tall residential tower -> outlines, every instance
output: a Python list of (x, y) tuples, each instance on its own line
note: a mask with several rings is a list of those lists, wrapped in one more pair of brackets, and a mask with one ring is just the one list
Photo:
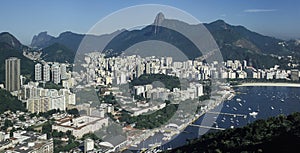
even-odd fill
[(35, 80), (37, 81), (41, 81), (42, 79), (42, 65), (39, 63), (38, 62), (35, 66)]
[(10, 92), (14, 91), (18, 91), (20, 88), (20, 59), (19, 59), (15, 57), (10, 57), (10, 58), (5, 60), (5, 80), (6, 90), (10, 91)]

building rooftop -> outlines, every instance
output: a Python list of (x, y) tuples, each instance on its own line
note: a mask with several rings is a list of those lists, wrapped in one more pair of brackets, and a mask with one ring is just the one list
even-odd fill
[(70, 117), (64, 118), (60, 120), (58, 120), (57, 125), (60, 126), (67, 127), (75, 129), (81, 129), (81, 128), (90, 124), (92, 124), (105, 118), (96, 117), (92, 116), (79, 116), (81, 117), (74, 118)]

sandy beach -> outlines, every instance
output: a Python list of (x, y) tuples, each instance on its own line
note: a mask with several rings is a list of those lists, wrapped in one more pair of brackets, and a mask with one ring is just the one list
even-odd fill
[(281, 87), (279, 86), (284, 87), (300, 87), (300, 83), (273, 83), (269, 82), (271, 83), (263, 82), (265, 83), (243, 83), (239, 85), (235, 85), (238, 87), (249, 86), (276, 86)]

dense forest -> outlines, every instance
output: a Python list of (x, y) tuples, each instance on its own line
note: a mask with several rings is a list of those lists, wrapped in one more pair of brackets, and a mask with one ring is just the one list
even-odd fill
[(252, 152), (300, 152), (296, 150), (298, 150), (300, 143), (300, 113), (298, 112), (287, 116), (281, 115), (276, 117), (272, 117), (266, 120), (257, 120), (253, 123), (249, 124), (242, 128), (228, 129), (223, 131), (207, 133), (200, 138), (195, 140), (190, 140), (188, 145), (186, 145), (167, 152), (182, 153), (214, 152), (245, 152), (243, 153)]

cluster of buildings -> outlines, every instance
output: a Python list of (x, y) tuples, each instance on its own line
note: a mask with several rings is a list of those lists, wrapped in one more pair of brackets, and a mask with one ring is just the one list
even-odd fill
[[(12, 126), (7, 127), (7, 130), (5, 131), (9, 131), (13, 129), (22, 129), (22, 130), (26, 129), (31, 126), (38, 125), (40, 125), (46, 122), (46, 119), (42, 117), (30, 117), (30, 113), (28, 112), (21, 112), (19, 111), (15, 112), (7, 111), (0, 115), (0, 125), (1, 127), (5, 126), (5, 122), (8, 121), (9, 121), (14, 124), (10, 125)], [(21, 118), (23, 119), (20, 119)]]
[(70, 78), (71, 78), (71, 74), (67, 72), (67, 64), (63, 63), (59, 63), (53, 62), (55, 63), (51, 63), (51, 67), (48, 63), (42, 63), (44, 64), (39, 63), (35, 64), (35, 81), (42, 82), (47, 82), (51, 81), (56, 84), (62, 83), (61, 82), (62, 80), (66, 80)]
[[(128, 90), (131, 94), (140, 96), (146, 99), (150, 99), (156, 101), (162, 100), (183, 101), (189, 99), (195, 99), (203, 95), (203, 85), (199, 83), (199, 80), (205, 80), (210, 78), (219, 79), (244, 79), (248, 78), (263, 79), (280, 79), (299, 80), (299, 70), (285, 70), (279, 69), (279, 66), (275, 65), (274, 68), (266, 69), (256, 69), (248, 65), (246, 60), (241, 61), (237, 60), (230, 60), (220, 63), (216, 61), (212, 63), (206, 63), (198, 60), (174, 61), (172, 57), (159, 57), (152, 56), (143, 58), (137, 55), (112, 57), (106, 58), (104, 54), (98, 52), (94, 52), (85, 55), (85, 63), (81, 65), (86, 69), (85, 75), (86, 81), (89, 85), (112, 86), (117, 87), (128, 83), (144, 74), (163, 74), (171, 76), (175, 76), (181, 79), (188, 80), (188, 85), (182, 85), (187, 87), (186, 89), (180, 88), (169, 89), (161, 87), (155, 87), (151, 84), (134, 86)], [(123, 108), (127, 108), (134, 116), (147, 112), (156, 110), (160, 108), (164, 108), (163, 103), (149, 103), (142, 101), (136, 100), (133, 98), (129, 99), (119, 92), (114, 92), (114, 94), (118, 99)]]
[[(0, 125), (3, 127), (7, 118), (13, 125), (0, 132), (0, 151), (11, 152), (28, 152), (33, 153), (42, 152), (46, 153), (53, 152), (53, 140), (48, 138), (44, 135), (34, 132), (26, 131), (27, 128), (32, 127), (37, 127), (33, 130), (42, 131), (42, 125), (47, 121), (44, 117), (37, 118), (30, 115), (32, 113), (37, 113), (46, 112), (55, 109), (63, 111), (69, 109), (76, 108), (76, 94), (70, 90), (74, 86), (75, 80), (67, 70), (67, 64), (61, 63), (37, 63), (34, 67), (34, 79), (36, 82), (31, 81), (25, 84), (24, 78), (20, 73), (20, 59), (13, 57), (5, 60), (5, 76), (5, 88), (9, 91), (25, 104), (28, 111), (27, 113), (23, 112), (14, 113), (10, 111), (0, 115)], [(108, 118), (104, 117), (104, 113), (111, 110), (112, 108), (108, 106), (102, 106), (107, 110), (100, 114), (95, 113), (96, 109), (93, 112), (99, 116), (81, 116), (73, 119), (73, 116), (62, 114), (61, 115), (53, 114), (51, 118), (55, 118), (55, 124), (52, 125), (53, 130), (61, 131), (62, 132), (71, 131), (76, 138), (80, 138), (85, 134), (93, 132), (102, 128), (108, 125)], [(87, 147), (85, 151), (86, 153), (91, 147), (90, 143), (87, 143)], [(54, 89), (55, 84), (60, 86)], [(23, 129), (16, 132), (14, 129)], [(18, 118), (22, 116), (22, 121)], [(50, 86), (46, 87), (49, 82)]]
[[(45, 123), (46, 119), (42, 117), (31, 117), (30, 114), (31, 113), (18, 111), (16, 112), (7, 111), (0, 115), (0, 125), (2, 129), (5, 126), (6, 126), (6, 130), (0, 131), (0, 152), (4, 151), (8, 152), (17, 153), (27, 152), (32, 153), (40, 152), (51, 153), (53, 152), (53, 140), (51, 139), (47, 139), (47, 138), (46, 134), (42, 134), (35, 132), (25, 130), (29, 127), (35, 126), (37, 127)], [(10, 125), (5, 125), (5, 123), (5, 122), (9, 122), (12, 124)]]
[(94, 107), (90, 106), (92, 105), (88, 103), (82, 103), (84, 104), (80, 104), (76, 105), (76, 107), (79, 111), (84, 112), (85, 112), (86, 115), (98, 117), (102, 118), (106, 116), (104, 115), (107, 113), (114, 113), (114, 106), (112, 104), (102, 103), (101, 102), (100, 106)]
[(0, 151), (6, 150), (7, 153), (25, 153), (23, 152), (30, 153), (53, 153), (53, 140), (51, 139), (47, 139), (47, 135), (29, 131), (23, 131), (19, 130), (14, 132), (12, 138), (8, 140), (5, 135), (2, 134), (4, 133), (0, 133)]
[(57, 90), (58, 89), (45, 89), (41, 87), (39, 87), (39, 83), (37, 82), (29, 82), (28, 84), (24, 85), (21, 87), (21, 91), (19, 99), (24, 102), (26, 103), (27, 108), (29, 112), (33, 113), (46, 112), (53, 109), (66, 110), (66, 108), (70, 108), (70, 106), (72, 106), (76, 105), (76, 95), (70, 91), (71, 90), (65, 88)]
[[(46, 112), (50, 110), (55, 109), (66, 110), (68, 106), (76, 104), (76, 98), (75, 94), (70, 91), (70, 88), (74, 86), (74, 78), (71, 77), (71, 73), (67, 71), (67, 64), (63, 63), (46, 63), (41, 64), (39, 63), (35, 64), (34, 72), (35, 80), (37, 82), (30, 82), (24, 85), (24, 80), (20, 72), (20, 58), (12, 57), (5, 60), (5, 65), (6, 71), (5, 76), (5, 88), (16, 96), (18, 97), (18, 99), (25, 103), (27, 108), (29, 112), (33, 113)], [(51, 81), (55, 84), (61, 84), (64, 88), (59, 90), (55, 89), (44, 89), (41, 84), (46, 85), (44, 84)]]
[(224, 62), (224, 67), (220, 70), (221, 74), (220, 77), (226, 79), (244, 79), (248, 78), (259, 79), (265, 79), (269, 80), (278, 79), (286, 80), (299, 81), (299, 70), (295, 69), (288, 70), (282, 69), (280, 69), (278, 65), (274, 65), (274, 67), (273, 68), (265, 69), (257, 69), (251, 66), (248, 66), (246, 60), (241, 61), (237, 60), (226, 60), (228, 61)]
[(102, 85), (117, 84), (115, 85), (126, 84), (130, 80), (137, 78), (143, 74), (164, 74), (174, 76), (181, 78), (193, 79), (198, 80), (203, 80), (208, 79), (212, 72), (217, 70), (215, 66), (217, 63), (208, 64), (195, 60), (196, 61), (190, 60), (181, 62), (173, 61), (173, 57), (164, 57), (158, 58), (154, 56), (142, 58), (142, 57), (136, 55), (128, 56), (124, 56), (105, 58), (105, 55), (100, 53), (94, 52), (96, 53), (90, 53), (86, 55), (85, 60), (86, 64), (81, 65), (86, 68), (86, 78), (88, 83), (94, 83), (98, 85)]
[[(136, 55), (112, 57), (106, 58), (105, 55), (97, 52), (86, 54), (84, 59), (85, 63), (81, 65), (87, 70), (79, 72), (77, 76), (67, 70), (68, 65), (64, 63), (37, 63), (34, 67), (34, 78), (36, 82), (28, 82), (26, 85), (20, 72), (20, 59), (13, 57), (5, 60), (5, 88), (25, 103), (27, 108), (30, 113), (35, 113), (46, 112), (53, 109), (65, 110), (70, 108), (76, 108), (80, 111), (85, 111), (86, 115), (75, 118), (71, 116), (62, 116), (55, 119), (55, 124), (52, 125), (52, 129), (63, 132), (71, 131), (76, 138), (80, 138), (85, 134), (89, 133), (108, 126), (108, 119), (104, 114), (109, 113), (114, 114), (114, 105), (103, 103), (96, 107), (92, 107), (87, 103), (76, 106), (76, 95), (70, 89), (75, 87), (77, 78), (83, 79), (90, 86), (101, 86), (112, 87), (110, 90), (118, 100), (120, 105), (134, 116), (161, 109), (167, 106), (164, 100), (172, 100), (172, 102), (180, 102), (189, 99), (196, 99), (203, 95), (203, 85), (198, 81), (211, 78), (218, 79), (244, 79), (248, 78), (259, 79), (284, 79), (288, 80), (299, 81), (299, 70), (294, 69), (290, 70), (281, 69), (276, 64), (273, 68), (267, 69), (257, 69), (248, 65), (246, 60), (242, 61), (236, 60), (230, 60), (220, 63), (216, 62), (208, 63), (196, 60), (178, 61), (174, 61), (172, 57), (141, 57)], [(0, 132), (0, 151), (4, 149), (13, 152), (53, 152), (53, 139), (47, 139), (45, 135), (19, 130), (13, 132), (13, 136), (8, 133)], [(126, 96), (119, 90), (115, 90), (121, 86), (130, 82), (134, 79), (139, 77), (144, 74), (163, 74), (176, 77), (189, 81), (183, 86), (186, 88), (177, 88), (169, 89), (149, 84), (134, 86), (128, 90), (130, 96)], [(18, 120), (19, 112), (11, 116), (6, 114), (3, 119), (9, 117), (14, 121), (13, 127), (23, 129), (36, 124), (42, 124), (45, 120), (34, 117), (24, 121)], [(113, 152), (123, 147), (126, 143), (126, 137), (101, 142), (100, 147), (109, 148), (102, 152)], [(93, 140), (87, 139), (84, 143), (85, 148), (84, 152), (90, 152), (95, 151)], [(57, 84), (62, 85), (63, 89), (46, 89), (44, 85), (50, 82)], [(134, 99), (134, 96), (143, 97), (145, 100)], [(28, 114), (20, 114), (28, 118)], [(5, 124), (1, 117), (1, 125)], [(151, 101), (146, 100), (151, 99)]]
[(199, 97), (203, 95), (203, 85), (199, 83), (194, 82), (190, 82), (188, 86), (189, 86), (186, 90), (182, 90), (178, 88), (173, 88), (172, 90), (166, 89), (168, 88), (157, 87), (153, 87), (153, 85), (151, 84), (143, 85), (135, 86), (134, 85), (132, 90), (134, 95), (138, 95), (152, 100), (162, 100), (183, 101), (189, 99), (194, 99)]
[(220, 64), (224, 65), (220, 68), (217, 61), (208, 64), (197, 60), (177, 61), (173, 61), (173, 57), (162, 57), (158, 58), (154, 56), (143, 58), (137, 55), (127, 56), (122, 56), (106, 58), (104, 54), (94, 52), (86, 55), (85, 60), (86, 63), (82, 65), (87, 69), (86, 76), (87, 82), (94, 83), (98, 85), (121, 84), (127, 84), (131, 79), (137, 78), (143, 74), (165, 74), (191, 80), (205, 80), (211, 78), (234, 79), (238, 78), (243, 79), (247, 78), (266, 79), (286, 79), (299, 80), (299, 70), (286, 70), (280, 69), (278, 65), (274, 65), (274, 67), (269, 69), (257, 69), (248, 65), (246, 60), (241, 61), (239, 60), (228, 60)]

